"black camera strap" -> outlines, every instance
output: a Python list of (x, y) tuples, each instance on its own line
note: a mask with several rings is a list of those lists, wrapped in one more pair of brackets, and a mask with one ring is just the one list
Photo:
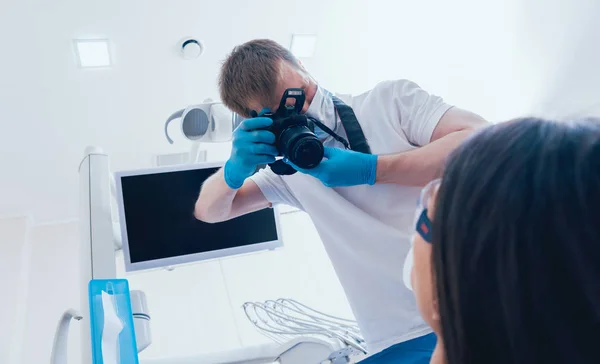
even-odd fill
[(322, 130), (332, 137), (337, 141), (343, 144), (346, 149), (351, 149), (351, 148), (348, 142), (342, 137), (338, 135), (323, 123), (316, 119), (311, 117), (307, 117), (307, 119), (313, 123)]
[(346, 105), (343, 101), (332, 95), (334, 106), (339, 116), (346, 133), (351, 150), (367, 154), (371, 154), (371, 150), (367, 140), (354, 112), (350, 106)]

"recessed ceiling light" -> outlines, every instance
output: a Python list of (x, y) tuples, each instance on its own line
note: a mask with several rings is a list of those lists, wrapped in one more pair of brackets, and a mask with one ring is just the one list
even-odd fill
[(197, 40), (193, 39), (186, 39), (182, 44), (181, 48), (182, 54), (184, 59), (189, 60), (195, 59), (199, 57), (203, 53), (204, 47), (202, 43)]
[(84, 68), (110, 67), (111, 63), (108, 40), (102, 39), (94, 39), (92, 40), (75, 40), (75, 46), (80, 66)]
[(312, 57), (315, 51), (316, 41), (316, 35), (312, 34), (294, 34), (292, 37), (291, 45), (290, 49), (295, 56), (301, 58), (305, 58)]

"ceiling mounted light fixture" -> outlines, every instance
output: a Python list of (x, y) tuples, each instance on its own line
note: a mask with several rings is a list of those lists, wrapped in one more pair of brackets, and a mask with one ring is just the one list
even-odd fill
[(85, 68), (96, 68), (111, 67), (111, 59), (109, 49), (109, 42), (105, 39), (92, 39), (88, 40), (80, 39), (74, 40), (75, 46), (75, 50), (80, 67)]
[(290, 49), (295, 56), (299, 58), (309, 58), (313, 56), (315, 51), (317, 38), (316, 34), (293, 34), (292, 37)]
[(182, 55), (184, 59), (188, 60), (192, 60), (197, 58), (203, 53), (204, 47), (203, 43), (195, 39), (190, 38), (182, 42), (181, 49)]

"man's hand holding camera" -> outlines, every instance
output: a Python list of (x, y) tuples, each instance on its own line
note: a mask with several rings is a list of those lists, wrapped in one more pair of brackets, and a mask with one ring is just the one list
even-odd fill
[[(239, 189), (247, 178), (253, 174), (258, 166), (275, 162), (278, 151), (274, 144), (276, 139), (275, 135), (267, 130), (257, 130), (267, 128), (272, 124), (273, 120), (264, 116), (244, 120), (233, 134), (231, 158), (225, 164), (224, 173), (226, 184), (233, 189)], [(366, 154), (344, 149), (324, 147), (324, 159), (315, 168), (307, 169), (300, 168), (287, 159), (283, 160), (299, 172), (315, 177), (328, 187), (340, 187), (366, 184), (373, 185), (376, 177), (377, 155)]]
[(277, 149), (274, 145), (275, 141), (275, 136), (272, 132), (265, 130), (256, 130), (270, 126), (273, 121), (267, 117), (258, 117), (247, 119), (242, 122), (233, 134), (231, 156), (224, 166), (224, 174), (225, 180), (228, 186), (233, 189), (239, 189), (243, 184), (246, 178), (250, 177), (256, 170), (257, 166), (274, 162), (278, 153)]
[(355, 151), (336, 148), (325, 147), (324, 160), (314, 168), (310, 169), (303, 169), (294, 165), (286, 159), (286, 163), (290, 164), (299, 172), (310, 175), (320, 180), (326, 187), (343, 187), (366, 184), (373, 185), (376, 179), (377, 157), (376, 155), (360, 153)]

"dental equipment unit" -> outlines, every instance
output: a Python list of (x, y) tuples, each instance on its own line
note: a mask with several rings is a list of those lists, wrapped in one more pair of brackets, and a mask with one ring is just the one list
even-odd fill
[[(317, 311), (292, 299), (280, 299), (263, 303), (247, 302), (243, 306), (246, 315), (258, 331), (273, 341), (269, 344), (239, 348), (225, 352), (208, 354), (191, 358), (171, 358), (163, 360), (154, 359), (140, 360), (140, 364), (242, 364), (277, 362), (283, 364), (349, 363), (354, 356), (366, 353), (364, 342), (354, 321), (339, 318)], [(109, 157), (100, 148), (88, 147), (79, 168), (80, 200), (80, 260), (81, 266), (80, 301), (77, 309), (70, 308), (63, 313), (57, 324), (50, 364), (67, 364), (67, 339), (69, 327), (73, 319), (83, 324), (81, 331), (81, 358), (73, 362), (92, 363), (92, 347), (90, 305), (88, 285), (94, 280), (113, 280), (117, 278), (115, 252), (122, 248), (120, 221), (115, 221), (111, 206), (115, 189), (109, 165)], [(151, 344), (151, 320), (144, 292), (132, 290), (130, 300), (137, 351), (141, 352)]]

